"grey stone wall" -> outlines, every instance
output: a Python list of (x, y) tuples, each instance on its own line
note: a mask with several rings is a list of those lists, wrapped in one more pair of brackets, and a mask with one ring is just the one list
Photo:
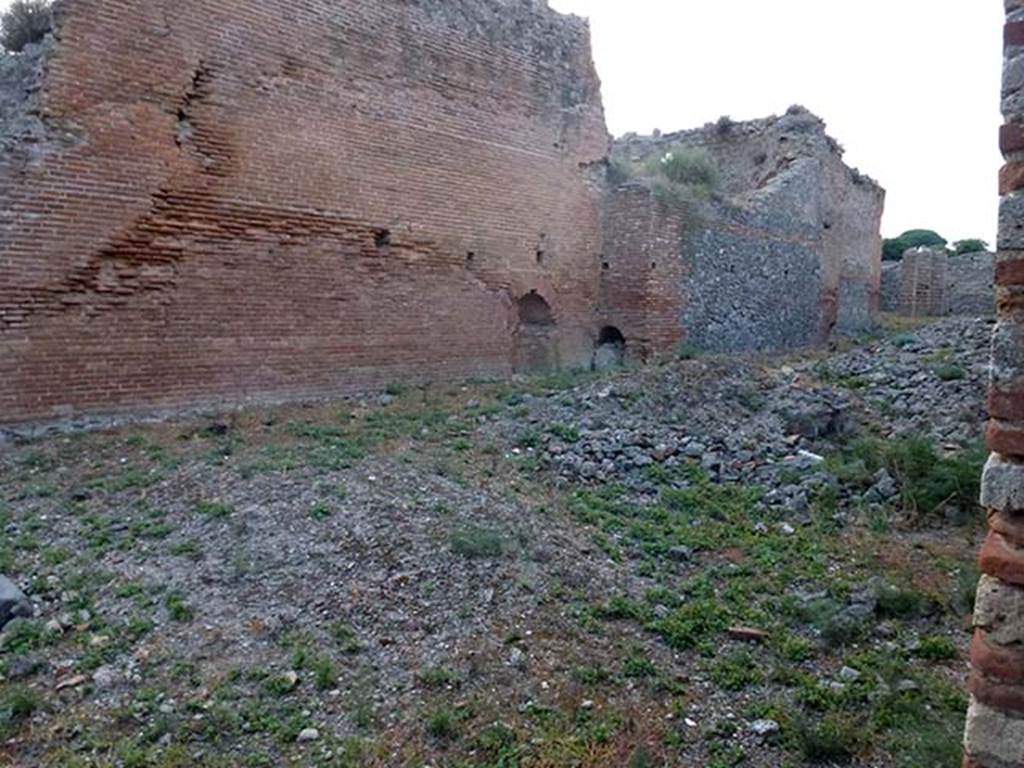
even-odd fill
[(880, 291), (880, 310), (884, 312), (897, 313), (900, 308), (900, 297), (902, 282), (902, 262), (889, 261), (882, 264)]
[(994, 287), (995, 269), (995, 255), (991, 253), (976, 253), (951, 257), (947, 266), (947, 301), (949, 314), (960, 315), (994, 316), (996, 311)]
[(689, 343), (702, 350), (726, 353), (788, 349), (813, 343), (820, 337), (822, 320), (821, 295), (824, 275), (820, 258), (809, 232), (765, 213), (752, 213), (739, 208), (721, 204), (707, 207), (700, 225), (694, 228), (685, 241), (682, 259), (687, 266), (685, 283), (679, 287), (687, 297), (682, 317)]

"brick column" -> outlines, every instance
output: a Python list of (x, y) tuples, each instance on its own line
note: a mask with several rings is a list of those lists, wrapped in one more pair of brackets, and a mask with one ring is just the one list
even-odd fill
[(993, 346), (993, 368), (989, 396), (990, 421), (987, 438), (993, 453), (985, 469), (982, 485), (982, 503), (988, 511), (990, 530), (980, 559), (982, 573), (975, 613), (975, 634), (971, 656), (971, 704), (966, 726), (966, 766), (977, 768), (1024, 768), (1024, 0), (1005, 0), (1007, 15), (1002, 102), (1005, 124), (1000, 131), (1000, 145), (1007, 162), (1000, 175), (1001, 196), (996, 281), (999, 318)]

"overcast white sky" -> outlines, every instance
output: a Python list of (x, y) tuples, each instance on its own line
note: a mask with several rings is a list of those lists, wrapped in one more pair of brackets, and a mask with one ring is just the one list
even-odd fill
[(604, 98), (610, 129), (615, 134), (696, 127), (725, 114), (739, 120), (781, 113), (792, 103), (801, 103), (827, 120), (830, 132), (847, 148), (847, 161), (881, 182), (889, 192), (883, 230), (890, 236), (915, 227), (934, 228), (951, 240), (978, 236), (993, 242), (996, 225), (996, 178), (1000, 161), (997, 148), (1002, 10), (999, 0), (662, 0), (548, 0), (555, 9), (591, 18), (596, 62), (604, 84)]
[(613, 133), (667, 131), (699, 126), (724, 114), (741, 120), (781, 113), (792, 103), (801, 103), (825, 119), (831, 133), (847, 150), (846, 160), (880, 182), (889, 191), (883, 229), (888, 237), (917, 226), (935, 229), (951, 240), (980, 236), (992, 243), (996, 227), (1000, 66), (1003, 14), (1000, 0), (640, 0), (548, 0), (551, 7), (590, 18), (597, 66), (603, 81), (609, 127)]

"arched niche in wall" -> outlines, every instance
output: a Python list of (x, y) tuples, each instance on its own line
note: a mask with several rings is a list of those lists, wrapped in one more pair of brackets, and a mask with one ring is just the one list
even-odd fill
[(557, 324), (553, 310), (545, 298), (534, 290), (517, 300), (518, 323), (515, 333), (515, 355), (514, 366), (517, 373), (536, 373), (552, 370), (558, 368), (558, 341)]
[(595, 347), (593, 366), (595, 370), (607, 370), (622, 367), (625, 361), (626, 347), (626, 338), (617, 327), (608, 325), (602, 328), (599, 334)]

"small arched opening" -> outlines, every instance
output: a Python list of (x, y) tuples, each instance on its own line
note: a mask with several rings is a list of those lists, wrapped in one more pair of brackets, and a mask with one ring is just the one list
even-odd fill
[(535, 292), (531, 292), (520, 299), (518, 305), (519, 322), (521, 326), (552, 326), (556, 324), (551, 306), (542, 296)]
[(599, 334), (595, 350), (593, 366), (595, 370), (607, 370), (622, 367), (625, 361), (626, 347), (627, 346), (625, 337), (619, 329), (613, 326), (604, 326)]
[(517, 373), (534, 373), (552, 370), (558, 368), (557, 341), (557, 324), (553, 310), (549, 303), (535, 290), (520, 298), (517, 302), (518, 325), (515, 335), (515, 357), (514, 366)]

